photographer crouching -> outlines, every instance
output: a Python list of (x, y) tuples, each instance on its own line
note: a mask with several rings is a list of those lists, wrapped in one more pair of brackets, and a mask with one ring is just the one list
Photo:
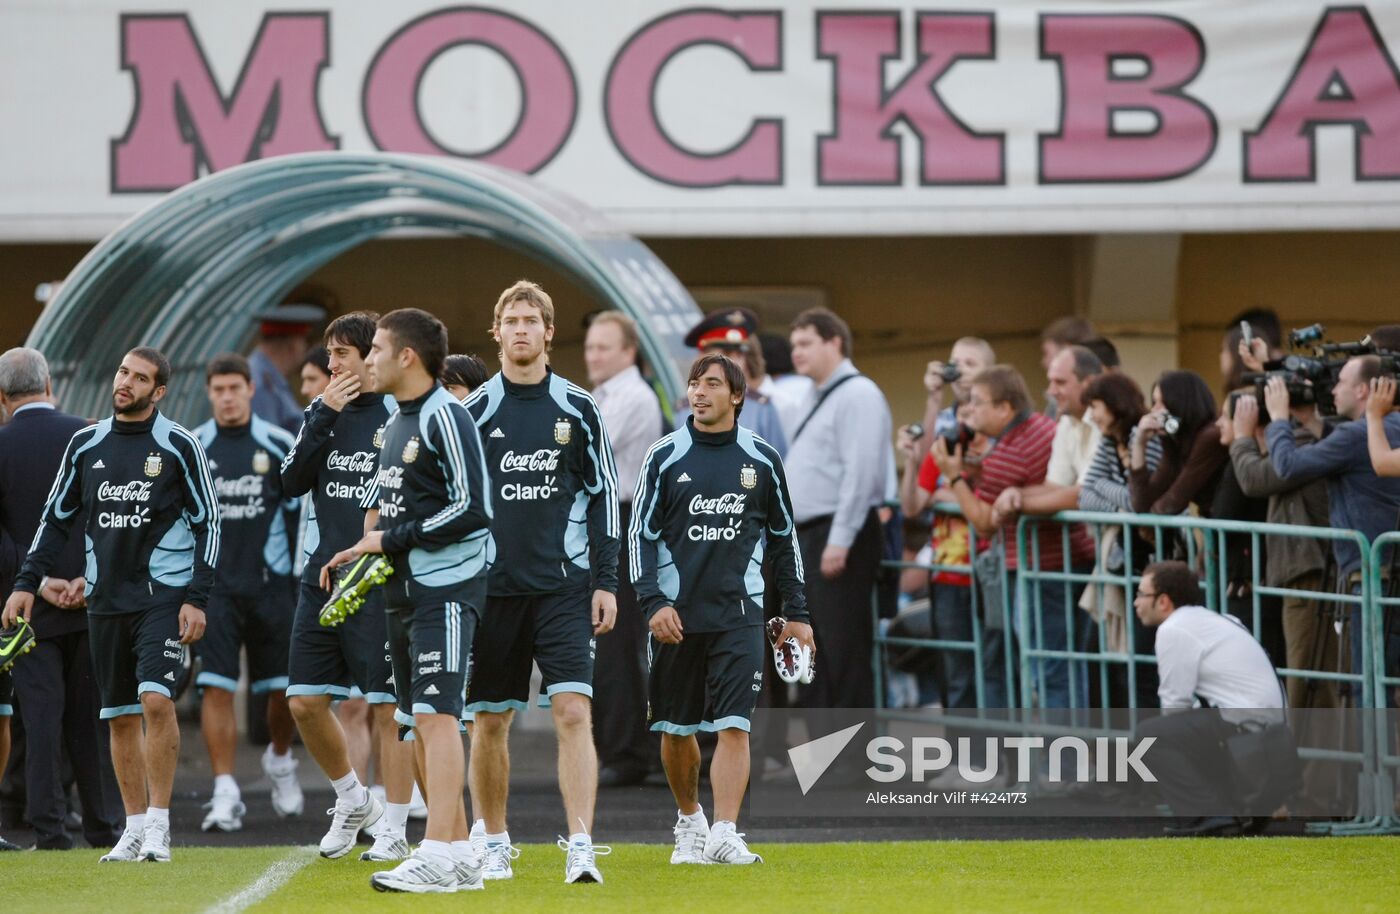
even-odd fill
[[(1286, 800), (1296, 787), (1296, 753), (1285, 725), (1284, 693), (1266, 652), (1237, 618), (1207, 609), (1195, 572), (1181, 561), (1166, 561), (1145, 568), (1134, 601), (1134, 611), (1144, 625), (1158, 629), (1154, 649), (1159, 669), (1162, 716), (1147, 719), (1137, 727), (1138, 738), (1155, 737), (1152, 750), (1159, 789), (1175, 815), (1190, 818), (1164, 831), (1175, 836), (1228, 836), (1261, 830), (1269, 820), (1254, 818)], [(1270, 763), (1262, 773), (1256, 763), (1258, 748), (1269, 750)], [(1238, 817), (1230, 811), (1249, 811), (1252, 816)]]

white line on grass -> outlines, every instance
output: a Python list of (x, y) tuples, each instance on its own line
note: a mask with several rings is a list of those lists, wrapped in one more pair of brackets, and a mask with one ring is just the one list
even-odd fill
[(314, 860), (318, 849), (313, 846), (296, 847), (290, 854), (273, 863), (253, 882), (234, 895), (206, 909), (205, 914), (237, 914), (255, 905), (271, 895), (283, 886), (301, 869)]

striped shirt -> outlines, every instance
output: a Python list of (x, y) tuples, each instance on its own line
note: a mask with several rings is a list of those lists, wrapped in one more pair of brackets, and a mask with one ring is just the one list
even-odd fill
[[(1012, 487), (1022, 488), (1044, 483), (1056, 427), (1056, 421), (1041, 414), (1030, 414), (1001, 437), (983, 460), (981, 477), (974, 491), (978, 498), (990, 504), (1006, 489)], [(1046, 570), (1055, 570), (1064, 568), (1061, 538), (1061, 525), (1043, 522), (1038, 528), (1040, 557), (1039, 568)], [(1072, 558), (1077, 561), (1090, 561), (1093, 556), (1093, 543), (1083, 525), (1071, 526), (1070, 542)], [(1016, 521), (1003, 525), (1007, 569), (1017, 569), (1016, 538)]]
[[(1079, 508), (1086, 511), (1109, 512), (1132, 512), (1128, 471), (1119, 457), (1116, 444), (1112, 439), (1102, 438), (1081, 484), (1079, 499)], [(1155, 471), (1161, 459), (1162, 450), (1160, 440), (1156, 435), (1148, 439), (1146, 450), (1146, 463), (1149, 471)]]

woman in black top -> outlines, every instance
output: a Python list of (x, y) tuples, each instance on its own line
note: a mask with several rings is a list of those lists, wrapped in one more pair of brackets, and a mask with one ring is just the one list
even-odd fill
[[(1221, 444), (1220, 431), (1216, 426), (1216, 405), (1208, 386), (1200, 376), (1191, 371), (1167, 371), (1160, 376), (1153, 390), (1153, 407), (1141, 420), (1130, 450), (1129, 488), (1133, 510), (1138, 513), (1178, 515), (1194, 503), (1203, 516), (1209, 516), (1215, 491), (1228, 458), (1228, 450)], [(1162, 460), (1154, 470), (1147, 465), (1147, 444), (1153, 437), (1160, 438), (1163, 453)]]

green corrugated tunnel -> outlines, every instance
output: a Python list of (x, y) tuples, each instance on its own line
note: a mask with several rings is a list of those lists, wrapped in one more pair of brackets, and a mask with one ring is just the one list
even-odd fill
[(176, 402), (198, 402), (205, 360), (222, 351), (248, 349), (255, 331), (254, 317), (280, 302), (298, 283), (334, 258), (371, 239), (402, 231), (470, 235), (514, 249), (574, 278), (600, 301), (637, 319), (645, 358), (655, 368), (672, 402), (684, 392), (679, 366), (688, 358), (681, 336), (702, 314), (688, 292), (651, 251), (587, 206), (524, 175), (484, 165), (441, 158), (388, 154), (315, 153), (262, 160), (205, 177), (161, 199), (110, 234), (77, 265), (33, 328), (27, 343), (47, 355), (64, 408), (78, 415), (104, 415), (109, 409), (111, 376), (122, 355), (135, 344), (157, 345), (177, 369), (169, 394)]

